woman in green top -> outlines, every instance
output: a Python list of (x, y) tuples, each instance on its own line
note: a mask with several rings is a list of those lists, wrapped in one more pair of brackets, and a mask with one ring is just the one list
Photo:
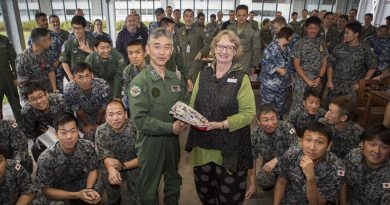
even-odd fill
[(238, 204), (244, 200), (246, 187), (246, 180), (247, 170), (252, 168), (251, 146), (250, 139), (250, 125), (255, 115), (255, 103), (253, 91), (251, 87), (248, 75), (242, 70), (241, 65), (237, 63), (238, 59), (242, 53), (242, 49), (238, 36), (232, 31), (224, 30), (215, 37), (211, 45), (211, 53), (214, 57), (214, 61), (210, 67), (202, 69), (197, 78), (191, 98), (191, 106), (208, 119), (207, 125), (207, 131), (202, 131), (195, 128), (191, 128), (188, 138), (186, 147), (186, 151), (192, 151), (194, 168), (195, 182), (198, 194), (203, 204)]

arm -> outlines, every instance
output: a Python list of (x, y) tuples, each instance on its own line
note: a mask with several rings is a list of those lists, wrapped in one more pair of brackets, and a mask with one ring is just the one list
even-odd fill
[(127, 169), (133, 169), (139, 167), (139, 162), (138, 158), (134, 158), (134, 159), (127, 161), (122, 164), (124, 164), (124, 168)]
[(71, 71), (70, 64), (71, 66), (71, 48), (69, 48), (68, 44), (71, 44), (73, 40), (74, 39), (70, 39), (64, 42), (61, 55), (59, 59), (62, 63), (63, 68), (66, 74), (72, 82), (73, 80), (74, 82), (74, 77)]
[(122, 57), (118, 59), (118, 66), (115, 72), (114, 79), (114, 94), (113, 92), (114, 98), (121, 98), (121, 93), (123, 85), (123, 72), (126, 65), (124, 61), (124, 59), (121, 54), (118, 53), (118, 56)]
[(344, 184), (343, 184), (340, 194), (340, 198), (339, 205), (348, 205), (348, 197), (347, 195), (348, 191), (348, 187), (346, 183)]
[(96, 124), (99, 125), (103, 123), (104, 123), (105, 119), (104, 117), (105, 115), (105, 109), (101, 108), (100, 107), (97, 113), (96, 120)]
[(73, 80), (74, 82), (74, 76), (71, 71), (70, 69), (70, 65), (68, 63), (62, 62), (62, 66), (66, 74), (72, 82)]
[(94, 186), (96, 182), (98, 174), (97, 169), (93, 170), (88, 173), (88, 175), (86, 183), (86, 188), (89, 189), (93, 189)]
[(285, 191), (287, 186), (288, 181), (282, 177), (280, 176), (278, 176), (275, 186), (273, 205), (280, 205), (284, 196)]
[(16, 80), (17, 78), (16, 67), (15, 63), (16, 57), (17, 55), (15, 50), (11, 42), (8, 43), (9, 55), (9, 62), (12, 69), (13, 76), (13, 80)]
[(311, 82), (312, 80), (308, 78), (300, 64), (300, 59), (294, 58), (293, 60), (293, 64), (295, 69), (300, 77), (310, 86), (312, 86), (307, 82)]
[(327, 83), (327, 87), (331, 89), (335, 88), (334, 87), (333, 80), (333, 69), (331, 65), (329, 65), (327, 71), (327, 80), (328, 78)]
[(245, 195), (245, 198), (250, 199), (248, 198), (252, 198), (253, 195), (256, 194), (256, 163), (254, 159), (253, 162), (253, 168), (248, 170), (248, 189)]
[(76, 112), (77, 115), (85, 125), (90, 125), (90, 123), (88, 119), (88, 117), (84, 110), (85, 109), (79, 108)]
[(29, 193), (31, 194), (22, 194), (18, 199), (15, 205), (29, 205), (32, 200), (34, 199), (35, 195), (34, 193)]
[(52, 92), (53, 92), (57, 91), (56, 80), (56, 74), (54, 69), (52, 70), (48, 73), (48, 76), (52, 90)]

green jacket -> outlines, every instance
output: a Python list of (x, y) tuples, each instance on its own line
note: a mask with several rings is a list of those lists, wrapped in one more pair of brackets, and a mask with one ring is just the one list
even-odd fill
[(1, 76), (0, 74), (0, 79), (3, 83), (5, 80), (9, 80), (11, 79), (16, 80), (17, 78), (16, 69), (15, 67), (16, 53), (12, 44), (9, 39), (5, 36), (0, 34), (0, 70)]
[[(82, 51), (78, 48), (79, 46), (77, 39), (67, 39), (63, 45), (62, 49), (62, 53), (60, 57), (61, 62), (69, 64), (70, 68), (72, 68), (75, 64), (80, 62), (84, 62), (85, 58), (89, 55), (89, 53)], [(87, 37), (87, 34), (85, 37), (87, 41), (90, 48), (93, 49), (93, 47), (95, 43), (95, 38), (91, 37)]]

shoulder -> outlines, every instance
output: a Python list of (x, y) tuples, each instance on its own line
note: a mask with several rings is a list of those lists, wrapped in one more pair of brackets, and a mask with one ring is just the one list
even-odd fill
[(108, 86), (108, 83), (106, 82), (107, 81), (101, 78), (93, 78), (93, 82), (92, 80), (93, 85), (98, 86)]
[(11, 120), (0, 120), (0, 128), (12, 130), (15, 129), (17, 129), (18, 125), (15, 121)]
[(296, 133), (294, 126), (289, 122), (285, 121), (278, 121), (278, 128), (282, 130), (284, 132), (290, 133), (292, 135)]
[(94, 150), (94, 146), (93, 142), (85, 139), (79, 139), (77, 144), (78, 148), (79, 149), (83, 151), (83, 152), (85, 151), (92, 152), (96, 151)]
[(71, 82), (70, 82), (65, 86), (64, 91), (64, 96), (66, 96), (72, 92), (80, 90), (79, 89), (78, 85), (73, 81)]
[(350, 164), (352, 164), (357, 165), (362, 163), (363, 157), (363, 152), (362, 148), (354, 148), (347, 154), (344, 160), (347, 165)]
[(111, 128), (107, 123), (107, 122), (104, 123), (98, 127), (97, 126), (96, 133), (97, 137), (99, 134), (100, 136), (108, 134), (110, 132)]

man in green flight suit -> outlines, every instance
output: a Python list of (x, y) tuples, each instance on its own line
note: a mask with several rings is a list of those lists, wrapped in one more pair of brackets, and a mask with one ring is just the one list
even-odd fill
[(62, 49), (62, 53), (60, 57), (60, 61), (62, 62), (63, 68), (70, 80), (74, 82), (74, 77), (70, 69), (76, 64), (80, 62), (84, 62), (85, 58), (91, 53), (93, 52), (93, 46), (95, 45), (95, 41), (94, 37), (90, 37), (85, 34), (85, 28), (87, 24), (86, 19), (82, 16), (74, 16), (71, 21), (72, 28), (75, 38), (69, 39), (63, 44)]
[(123, 71), (126, 66), (123, 56), (120, 52), (112, 48), (112, 42), (110, 38), (104, 37), (98, 37), (94, 47), (95, 51), (90, 54), (86, 57), (85, 62), (91, 66), (94, 77), (101, 78), (107, 81), (110, 87), (111, 92), (113, 97), (119, 99), (121, 98), (121, 92), (122, 88), (121, 83), (122, 75)]
[(258, 65), (259, 65), (261, 50), (259, 31), (253, 29), (249, 21), (247, 21), (248, 15), (248, 6), (244, 5), (239, 5), (236, 9), (237, 22), (228, 26), (227, 29), (234, 31), (240, 38), (240, 42), (243, 47), (243, 54), (240, 58), (240, 63), (244, 71), (250, 75), (250, 74), (254, 73)]
[(180, 151), (178, 135), (185, 131), (187, 124), (178, 120), (175, 121), (169, 113), (170, 109), (176, 102), (185, 100), (185, 92), (178, 78), (175, 73), (167, 69), (165, 65), (171, 56), (173, 51), (173, 44), (171, 35), (163, 28), (158, 28), (150, 36), (146, 46), (146, 50), (150, 57), (150, 64), (133, 79), (130, 84), (130, 97), (129, 102), (132, 120), (137, 130), (136, 148), (140, 166), (140, 181), (138, 187), (139, 192), (140, 204), (145, 205), (151, 205), (158, 204), (158, 188), (162, 175), (164, 175), (164, 204), (173, 205), (177, 205), (180, 194), (181, 177), (178, 172), (178, 164), (180, 156)]
[(0, 119), (3, 119), (2, 110), (2, 101), (5, 94), (12, 109), (15, 119), (19, 125), (22, 123), (21, 116), (21, 107), (18, 93), (17, 88), (17, 80), (16, 82), (17, 77), (15, 65), (16, 53), (12, 44), (9, 39), (5, 36), (0, 34), (0, 74), (1, 72), (0, 79)]

